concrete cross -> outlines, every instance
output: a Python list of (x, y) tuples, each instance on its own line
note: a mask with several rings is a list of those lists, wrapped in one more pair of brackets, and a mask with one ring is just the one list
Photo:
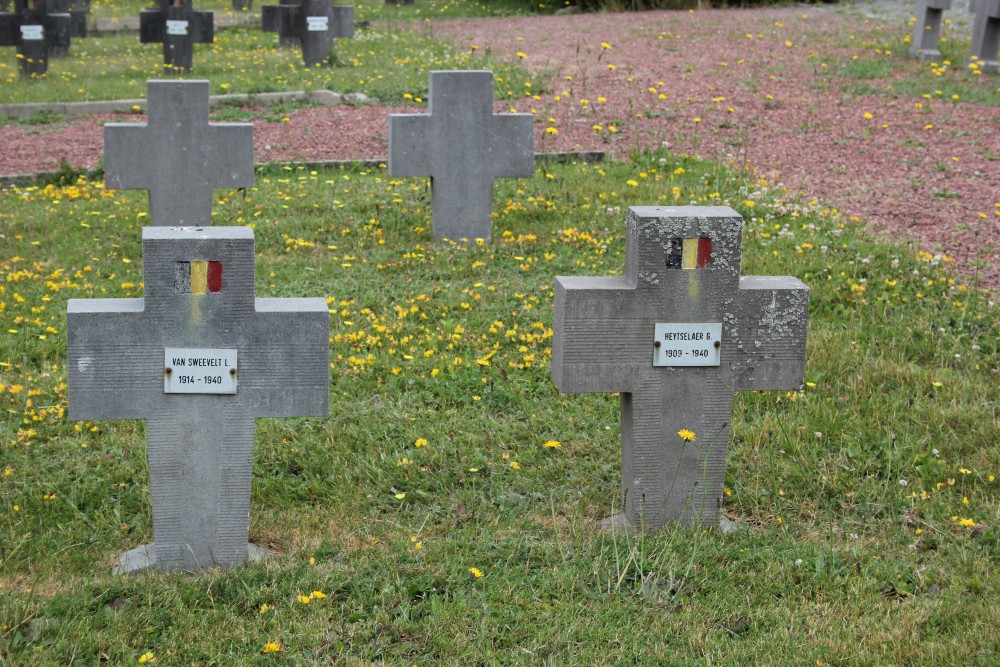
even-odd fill
[[(800, 388), (803, 378), (809, 293), (806, 285), (791, 277), (740, 277), (742, 218), (729, 207), (629, 207), (627, 219), (626, 268), (622, 277), (556, 277), (552, 378), (563, 392), (620, 392), (621, 408), (622, 479), (624, 519), (628, 525), (658, 528), (673, 522), (719, 525), (734, 391)], [(695, 441), (685, 442), (680, 431), (694, 432)]]
[(19, 65), (22, 74), (26, 76), (40, 76), (46, 74), (50, 56), (65, 54), (70, 46), (73, 19), (69, 13), (56, 11), (55, 3), (50, 4), (47, 0), (14, 0), (14, 12), (0, 12), (0, 46), (15, 46), (17, 50)]
[(333, 5), (330, 0), (300, 0), (294, 3), (283, 2), (280, 6), (263, 6), (262, 19), (262, 29), (267, 32), (278, 31), (282, 46), (289, 41), (297, 40), (301, 44), (303, 60), (306, 67), (318, 66), (328, 60), (332, 51), (334, 38), (350, 38), (354, 33), (353, 5)]
[(429, 81), (429, 114), (393, 114), (389, 116), (389, 152), (388, 173), (393, 176), (431, 176), (433, 233), (437, 239), (490, 239), (492, 216), (493, 180), (500, 177), (529, 177), (533, 175), (534, 165), (532, 116), (528, 114), (494, 114), (492, 110), (493, 94), (493, 76), (491, 71), (431, 71)]
[(176, 69), (190, 71), (193, 64), (193, 44), (198, 43), (212, 43), (214, 39), (214, 16), (212, 11), (202, 11), (194, 10), (191, 0), (159, 0), (159, 9), (140, 11), (140, 43), (163, 43), (164, 67), (168, 70)]
[(254, 235), (247, 227), (183, 228), (147, 227), (143, 229), (144, 298), (69, 300), (67, 310), (70, 420), (145, 419), (153, 511), (154, 544), (122, 555), (121, 572), (155, 564), (159, 570), (193, 570), (241, 564), (248, 555), (248, 529), (255, 417), (327, 416), (329, 383), (329, 317), (325, 299), (254, 298)]
[(279, 48), (290, 49), (301, 43), (299, 39), (292, 29), (291, 25), (295, 12), (285, 7), (300, 7), (302, 0), (279, 0), (279, 6), (270, 6), (266, 5), (261, 8), (262, 30), (266, 32), (277, 32), (279, 36)]
[(161, 226), (205, 226), (211, 224), (212, 188), (248, 188), (254, 185), (253, 160), (253, 125), (248, 123), (208, 123), (209, 81), (152, 81), (147, 84), (148, 123), (109, 123), (104, 126), (105, 152), (105, 186), (110, 189), (144, 189), (149, 191), (151, 225)]
[(939, 60), (942, 56), (938, 49), (943, 15), (943, 11), (951, 9), (952, 0), (922, 0), (917, 5), (916, 12), (917, 18), (911, 47), (909, 51), (910, 56), (919, 58), (926, 62)]
[(976, 63), (979, 71), (985, 73), (994, 73), (998, 71), (998, 50), (1000, 50), (1000, 0), (976, 0), (974, 12), (975, 16), (970, 47), (970, 54), (967, 64)]

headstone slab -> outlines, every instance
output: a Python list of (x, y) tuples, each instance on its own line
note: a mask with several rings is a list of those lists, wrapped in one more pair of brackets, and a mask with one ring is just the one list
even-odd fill
[(108, 189), (144, 189), (149, 191), (151, 224), (155, 226), (206, 226), (211, 224), (212, 188), (248, 188), (254, 185), (253, 158), (253, 127), (251, 123), (209, 123), (209, 82), (202, 80), (175, 81), (167, 80), (152, 80), (147, 83), (148, 123), (109, 123), (104, 126), (105, 152), (105, 184)]
[(998, 71), (998, 51), (1000, 51), (1000, 0), (977, 0), (975, 6), (975, 12), (970, 49), (970, 55), (967, 63), (977, 63), (979, 72), (986, 73), (994, 73)]
[[(325, 299), (269, 299), (254, 297), (254, 234), (248, 227), (183, 228), (148, 227), (143, 229), (144, 298), (69, 300), (67, 310), (70, 420), (146, 419), (156, 565), (159, 570), (193, 571), (240, 564), (246, 559), (255, 417), (327, 416), (329, 395), (329, 317)], [(171, 381), (199, 386), (198, 392), (167, 391)], [(233, 368), (217, 363), (219, 359), (234, 359)], [(218, 389), (231, 381), (236, 391)]]
[[(719, 522), (734, 391), (800, 388), (803, 380), (809, 292), (804, 284), (791, 277), (740, 277), (742, 218), (729, 207), (630, 207), (627, 218), (626, 268), (622, 277), (557, 277), (555, 282), (552, 378), (563, 392), (620, 392), (621, 412), (622, 482), (625, 522), (656, 529), (675, 522), (716, 526)], [(695, 432), (696, 440), (686, 443), (677, 433), (682, 430)]]
[(433, 234), (439, 239), (490, 239), (492, 222), (493, 179), (503, 177), (530, 177), (534, 174), (533, 121), (531, 114), (493, 114), (493, 75), (491, 71), (464, 70), (460, 71), (431, 71), (429, 78), (429, 114), (390, 114), (389, 119), (389, 152), (388, 171), (390, 175), (408, 177), (431, 176)]
[(951, 9), (952, 0), (921, 0), (916, 7), (917, 20), (915, 25), (912, 45), (909, 52), (912, 57), (916, 57), (926, 62), (939, 60), (942, 56), (938, 49), (943, 16), (944, 11)]

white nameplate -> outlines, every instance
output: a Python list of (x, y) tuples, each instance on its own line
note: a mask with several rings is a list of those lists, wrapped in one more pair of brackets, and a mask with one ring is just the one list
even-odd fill
[(306, 16), (307, 26), (307, 30), (309, 31), (328, 32), (328, 26), (329, 16)]
[(653, 366), (720, 366), (721, 353), (722, 323), (656, 323), (654, 329), (655, 334), (654, 345)]
[(235, 394), (237, 390), (237, 349), (164, 348), (164, 393), (225, 394)]
[(40, 41), (44, 39), (43, 33), (44, 29), (42, 25), (22, 25), (20, 28), (22, 40), (27, 41)]
[(166, 31), (168, 35), (184, 36), (188, 35), (188, 28), (189, 22), (186, 20), (166, 20)]

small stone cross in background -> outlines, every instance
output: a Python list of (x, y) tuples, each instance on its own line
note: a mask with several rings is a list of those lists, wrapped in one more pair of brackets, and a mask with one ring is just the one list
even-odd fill
[(194, 10), (192, 0), (159, 0), (159, 9), (140, 11), (140, 43), (163, 43), (164, 68), (190, 71), (193, 64), (193, 44), (198, 43), (212, 43), (214, 39), (214, 17), (212, 11), (202, 11)]
[(72, 16), (67, 12), (59, 12), (45, 0), (14, 0), (14, 12), (0, 12), (0, 46), (15, 46), (17, 50), (19, 65), (22, 74), (26, 76), (39, 76), (47, 74), (49, 56), (65, 54), (70, 46), (72, 27)]
[(944, 11), (951, 9), (952, 0), (921, 0), (916, 7), (916, 21), (912, 45), (909, 54), (926, 62), (937, 61), (942, 57), (939, 49), (940, 35)]
[(209, 81), (153, 81), (147, 83), (148, 123), (110, 123), (105, 126), (105, 184), (108, 189), (144, 189), (149, 191), (151, 224), (159, 226), (206, 226), (211, 224), (212, 188), (247, 188), (253, 186), (253, 125), (248, 123), (208, 123)]
[(501, 177), (530, 177), (534, 174), (533, 122), (531, 114), (493, 114), (493, 76), (491, 71), (431, 71), (429, 81), (429, 114), (392, 114), (389, 118), (389, 152), (388, 173), (393, 176), (431, 176), (433, 233), (437, 239), (490, 239), (492, 223), (493, 179)]

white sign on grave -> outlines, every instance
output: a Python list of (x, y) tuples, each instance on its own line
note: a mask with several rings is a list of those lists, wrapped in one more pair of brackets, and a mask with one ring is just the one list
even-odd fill
[(186, 20), (166, 20), (166, 31), (168, 35), (183, 36), (188, 35), (189, 22)]
[(42, 41), (44, 37), (43, 33), (44, 29), (42, 25), (22, 25), (20, 29), (23, 41)]
[(168, 348), (164, 348), (164, 393), (213, 394), (236, 394), (238, 371), (237, 361), (238, 351), (234, 349)]
[(306, 16), (307, 26), (307, 30), (313, 32), (328, 32), (329, 18), (328, 16)]
[(653, 366), (719, 366), (721, 357), (722, 323), (654, 323), (654, 347)]

